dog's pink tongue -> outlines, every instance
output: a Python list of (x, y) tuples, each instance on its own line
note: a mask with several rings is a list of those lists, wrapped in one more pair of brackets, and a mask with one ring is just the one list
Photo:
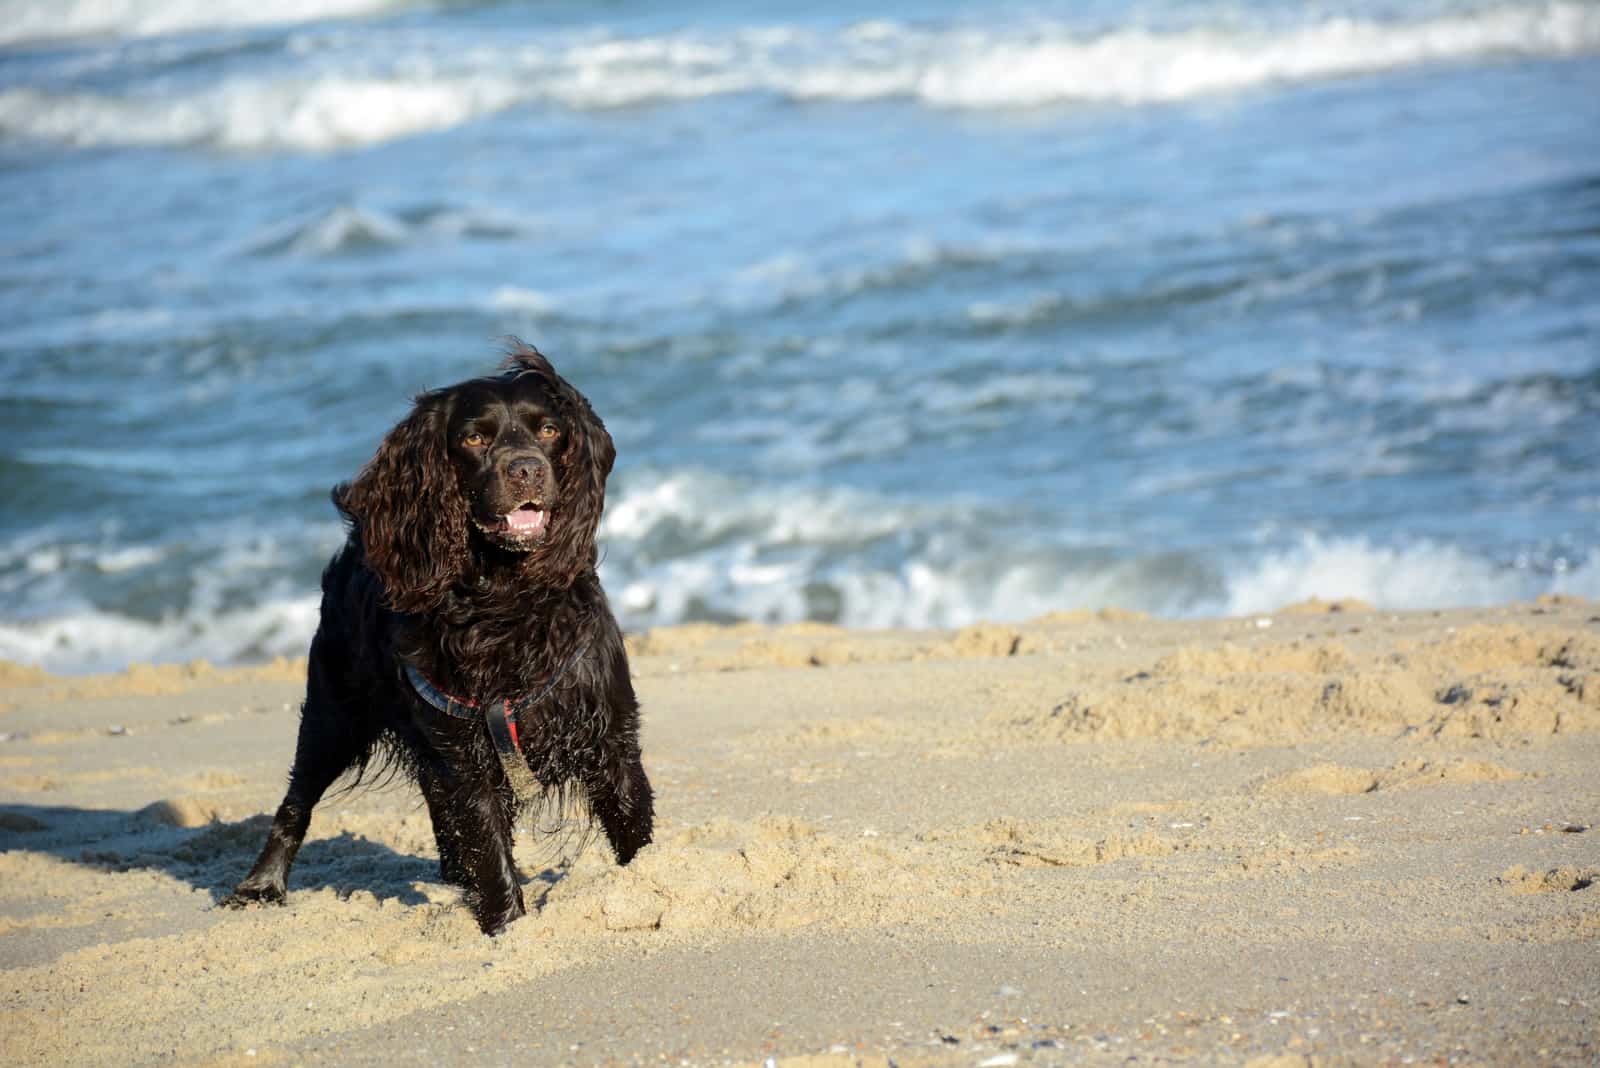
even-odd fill
[(546, 512), (542, 510), (526, 509), (519, 509), (507, 514), (505, 518), (509, 532), (520, 534), (528, 534), (537, 533), (543, 529), (546, 521)]

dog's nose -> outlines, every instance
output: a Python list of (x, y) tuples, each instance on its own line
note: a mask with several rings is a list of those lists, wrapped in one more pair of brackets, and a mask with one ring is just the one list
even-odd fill
[(547, 470), (547, 464), (542, 457), (530, 455), (513, 458), (506, 466), (506, 476), (515, 483), (534, 484), (543, 480)]

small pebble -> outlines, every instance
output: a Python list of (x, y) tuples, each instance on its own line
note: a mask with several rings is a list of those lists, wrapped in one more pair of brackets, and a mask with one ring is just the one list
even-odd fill
[(126, 727), (122, 725), (113, 725), (107, 728), (107, 735), (118, 736), (126, 735), (128, 731)]

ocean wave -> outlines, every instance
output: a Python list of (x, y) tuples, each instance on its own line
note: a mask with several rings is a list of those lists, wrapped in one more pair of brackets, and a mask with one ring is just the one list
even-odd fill
[(319, 257), (336, 257), (430, 241), (473, 240), (507, 240), (526, 235), (528, 226), (496, 210), (468, 208), (440, 208), (398, 214), (371, 207), (343, 203), (310, 216), (266, 228), (244, 243), (246, 255), (303, 255)]
[(184, 97), (115, 97), (91, 93), (52, 93), (25, 87), (0, 91), (0, 133), (77, 146), (202, 146), (241, 152), (280, 150), (325, 151), (380, 143), (455, 126), (514, 104), (521, 93), (513, 79), (489, 76), (435, 81), (331, 75), (264, 80), (237, 80)]
[(58, 530), (40, 529), (0, 547), (0, 597), (8, 606), (0, 622), (0, 659), (37, 664), (55, 672), (113, 670), (138, 660), (167, 662), (203, 658), (219, 663), (247, 662), (303, 652), (316, 624), (320, 596), (315, 575), (344, 534), (338, 522), (266, 524), (230, 521), (199, 524), (166, 538), (148, 541), (127, 538), (116, 523), (107, 523), (91, 538), (65, 536)]
[(981, 620), (1017, 621), (1058, 609), (1116, 606), (1172, 616), (1255, 614), (1314, 596), (1330, 599), (1352, 597), (1392, 610), (1500, 603), (1555, 592), (1600, 597), (1600, 548), (1581, 558), (1556, 557), (1540, 565), (1510, 566), (1458, 546), (1428, 542), (1386, 546), (1363, 538), (1305, 536), (1244, 553), (1169, 551), (1120, 542), (990, 505), (956, 501), (910, 502), (837, 487), (756, 487), (710, 473), (678, 472), (625, 486), (607, 514), (605, 576), (619, 609), (634, 625), (710, 619), (782, 622), (815, 619), (863, 627), (953, 627)]
[(278, 0), (267, 4), (257, 0), (36, 0), (6, 5), (0, 27), (0, 46), (90, 37), (147, 37), (187, 31), (298, 23), (365, 16), (404, 6), (414, 6), (414, 0)]
[(305, 654), (318, 617), (321, 594), (268, 601), (217, 613), (200, 613), (150, 620), (106, 610), (82, 610), (24, 622), (0, 622), (0, 660), (37, 665), (49, 671), (73, 673), (120, 670), (135, 662), (165, 663), (204, 659), (217, 664), (247, 663)]
[(932, 103), (964, 108), (1027, 107), (1078, 101), (1103, 101), (1130, 104), (1179, 100), (1273, 83), (1300, 82), (1379, 72), (1424, 64), (1504, 56), (1561, 55), (1590, 51), (1600, 46), (1600, 11), (1585, 5), (1559, 3), (1535, 6), (1508, 6), (1411, 22), (1384, 22), (1338, 16), (1306, 26), (1271, 31), (1198, 29), (1169, 34), (1127, 29), (1089, 40), (1063, 39), (993, 42), (979, 39), (951, 58), (929, 64), (916, 78), (915, 94)]
[(1361, 599), (1381, 609), (1399, 610), (1484, 605), (1531, 599), (1545, 593), (1563, 593), (1591, 598), (1600, 597), (1600, 550), (1591, 550), (1582, 560), (1557, 559), (1549, 573), (1497, 563), (1455, 546), (1428, 542), (1399, 547), (1376, 545), (1364, 538), (1324, 538), (1308, 535), (1295, 545), (1240, 562), (1228, 575), (1226, 596), (1213, 607), (1227, 615), (1263, 613), (1309, 597)]
[[(616, 490), (602, 529), (601, 575), (625, 628), (691, 621), (835, 622), (854, 627), (949, 628), (980, 621), (1018, 622), (1056, 610), (1114, 606), (1166, 616), (1257, 615), (1312, 597), (1358, 598), (1386, 611), (1497, 604), (1555, 592), (1600, 598), (1600, 551), (1506, 564), (1457, 545), (1429, 542), (1389, 545), (1361, 537), (1298, 536), (1250, 550), (1205, 552), (1119, 542), (992, 504), (904, 499), (840, 487), (757, 485), (704, 471), (635, 474)], [(247, 538), (242, 532), (213, 532), (211, 544), (176, 547), (106, 543), (60, 547), (41, 540), (7, 549), (0, 590), (26, 601), (26, 617), (0, 620), (0, 657), (60, 671), (110, 670), (138, 661), (246, 662), (303, 653), (317, 622), (316, 573), (339, 532), (331, 523), (311, 537)], [(157, 614), (117, 608), (107, 586), (182, 588), (180, 602)]]
[(410, 236), (410, 228), (402, 220), (381, 211), (341, 205), (264, 237), (250, 249), (258, 254), (294, 253), (326, 256), (355, 253), (405, 244)]
[(1015, 109), (1066, 104), (1167, 102), (1267, 85), (1373, 73), (1424, 64), (1520, 56), (1560, 56), (1600, 50), (1600, 8), (1562, 2), (1499, 6), (1402, 22), (1336, 16), (1288, 28), (1117, 29), (1094, 37), (1065, 24), (1031, 24), (1022, 29), (931, 28), (878, 21), (832, 32), (789, 27), (748, 28), (719, 35), (691, 30), (653, 37), (551, 36), (468, 46), (411, 35), (322, 35), (299, 42), (293, 71), (238, 78), (176, 96), (113, 95), (22, 87), (0, 92), (0, 132), (77, 145), (203, 145), (230, 151), (326, 151), (374, 144), (460, 125), (516, 106), (541, 105), (591, 110), (646, 106), (734, 93), (768, 93), (799, 102), (852, 102), (902, 98), (954, 109)]
[(619, 608), (637, 625), (705, 619), (781, 622), (816, 619), (857, 627), (948, 628), (980, 621), (1020, 621), (1057, 610), (1114, 606), (1177, 617), (1254, 615), (1310, 598), (1356, 598), (1390, 611), (1504, 603), (1554, 593), (1600, 597), (1600, 552), (1552, 574), (1505, 566), (1457, 547), (1430, 544), (1399, 548), (1376, 546), (1364, 539), (1307, 539), (1299, 545), (1230, 564), (1183, 554), (1117, 555), (1062, 549), (951, 556), (930, 544), (921, 555), (888, 562), (767, 559), (749, 544), (672, 559), (628, 577), (618, 591)]

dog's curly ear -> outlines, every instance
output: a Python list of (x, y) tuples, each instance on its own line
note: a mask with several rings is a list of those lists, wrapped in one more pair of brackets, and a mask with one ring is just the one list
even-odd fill
[(387, 434), (375, 455), (352, 482), (334, 488), (333, 503), (354, 523), (369, 566), (384, 584), (389, 606), (399, 612), (420, 613), (437, 606), (465, 569), (468, 550), (468, 515), (446, 447), (449, 395), (443, 390), (418, 395), (413, 411)]
[(547, 358), (535, 348), (511, 338), (505, 365), (509, 371), (538, 376), (550, 391), (568, 428), (560, 453), (553, 458), (560, 487), (560, 506), (545, 543), (525, 560), (524, 574), (530, 582), (565, 588), (583, 574), (593, 570), (597, 562), (596, 536), (604, 505), (605, 484), (614, 465), (616, 453), (612, 438), (586, 398), (559, 374)]

